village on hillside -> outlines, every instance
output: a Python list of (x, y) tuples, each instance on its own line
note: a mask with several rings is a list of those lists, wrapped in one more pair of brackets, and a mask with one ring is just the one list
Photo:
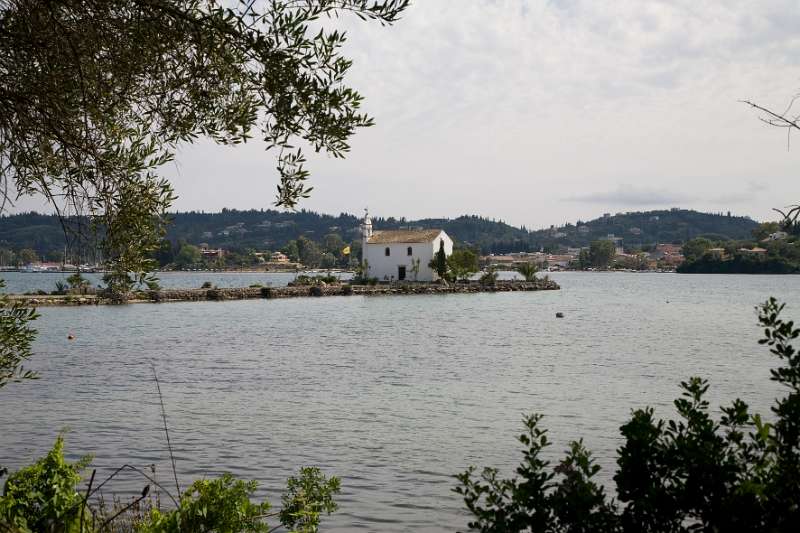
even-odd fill
[[(479, 269), (514, 270), (529, 264), (541, 271), (584, 270), (667, 271), (743, 271), (794, 272), (800, 260), (796, 237), (773, 222), (759, 224), (747, 218), (674, 209), (658, 212), (605, 214), (597, 220), (533, 231), (478, 217), (427, 220), (410, 223), (403, 220), (366, 217), (377, 243), (391, 239), (394, 248), (406, 243), (407, 252), (422, 241), (433, 241), (440, 231), (447, 237), (447, 256), (455, 249), (470, 249), (478, 258)], [(401, 265), (395, 261), (399, 248), (388, 259), (385, 247), (371, 256), (365, 256), (365, 220), (348, 215), (333, 217), (307, 212), (296, 213), (224, 211), (220, 214), (176, 214), (176, 232), (167, 236), (152, 257), (160, 270), (189, 270), (294, 272), (306, 270), (355, 271), (367, 259), (379, 281), (429, 279), (430, 275), (420, 276), (437, 250), (430, 251)], [(84, 246), (65, 246), (63, 234), (53, 217), (33, 213), (0, 218), (0, 226), (10, 226), (0, 241), (0, 269), (10, 272), (102, 271), (102, 250)], [(36, 228), (36, 238), (31, 240), (29, 228)]]

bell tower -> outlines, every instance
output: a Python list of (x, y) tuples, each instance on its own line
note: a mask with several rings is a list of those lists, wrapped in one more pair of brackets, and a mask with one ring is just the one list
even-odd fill
[(365, 264), (366, 260), (367, 244), (369, 239), (373, 234), (372, 222), (368, 212), (368, 208), (365, 208), (365, 214), (362, 223), (360, 227), (362, 235), (362, 266)]

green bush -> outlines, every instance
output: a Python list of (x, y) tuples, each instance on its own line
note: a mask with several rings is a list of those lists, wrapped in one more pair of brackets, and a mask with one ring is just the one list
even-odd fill
[(300, 274), (293, 281), (289, 283), (289, 286), (312, 286), (326, 284), (326, 285), (339, 284), (340, 280), (336, 276), (332, 275), (308, 276), (310, 275)]
[(494, 286), (498, 278), (498, 274), (494, 268), (489, 268), (480, 276), (479, 281), (480, 284), (486, 286)]
[(90, 281), (86, 279), (82, 276), (80, 272), (75, 272), (65, 279), (69, 287), (70, 291), (79, 294), (86, 294), (88, 291), (91, 285)]
[(455, 249), (446, 261), (449, 272), (454, 281), (460, 280), (468, 280), (470, 276), (479, 271), (478, 259), (478, 255), (470, 249)]
[[(89, 463), (89, 456), (71, 464), (64, 460), (64, 439), (59, 436), (50, 452), (43, 458), (11, 475), (6, 482), (0, 501), (0, 531), (24, 532), (93, 533), (136, 530), (141, 533), (182, 533), (200, 531), (214, 531), (222, 533), (249, 532), (268, 532), (277, 528), (268, 526), (267, 519), (278, 519), (286, 530), (295, 533), (317, 533), (322, 514), (329, 514), (338, 509), (333, 497), (340, 492), (340, 481), (337, 477), (326, 478), (318, 468), (302, 468), (298, 476), (287, 479), (287, 490), (282, 498), (283, 509), (270, 513), (270, 503), (250, 501), (257, 488), (257, 482), (239, 480), (227, 473), (218, 478), (195, 481), (179, 498), (176, 509), (161, 509), (158, 498), (140, 503), (149, 494), (149, 484), (136, 501), (126, 507), (118, 500), (109, 511), (101, 498), (100, 504), (84, 508), (84, 496), (77, 491), (81, 471)], [(95, 483), (96, 491), (102, 483)]]
[(55, 290), (51, 293), (54, 295), (63, 295), (67, 294), (68, 288), (68, 284), (61, 280), (57, 280), (55, 283)]
[(57, 531), (67, 533), (81, 531), (80, 523), (82, 497), (75, 488), (81, 479), (80, 472), (88, 463), (90, 458), (86, 457), (75, 463), (71, 464), (65, 461), (63, 454), (64, 441), (62, 436), (58, 436), (52, 450), (43, 458), (11, 475), (5, 483), (0, 502), (0, 530), (4, 525), (24, 531)]
[(788, 396), (778, 400), (772, 410), (777, 420), (768, 424), (757, 414), (750, 414), (747, 404), (738, 399), (723, 408), (719, 422), (710, 417), (708, 403), (704, 398), (709, 383), (697, 377), (681, 384), (682, 396), (674, 402), (680, 417), (676, 420), (655, 420), (653, 408), (638, 409), (621, 429), (624, 442), (619, 450), (615, 480), (619, 504), (606, 496), (603, 487), (593, 480), (599, 469), (580, 440), (571, 444), (566, 456), (553, 470), (539, 455), (548, 444), (545, 430), (539, 428), (540, 415), (525, 418), (526, 432), (518, 438), (525, 450), (515, 479), (500, 479), (497, 469), (487, 468), (477, 477), (473, 466), (457, 477), (461, 484), (454, 490), (461, 495), (474, 518), (468, 527), (485, 532), (661, 532), (796, 531), (800, 520), (800, 354), (789, 344), (800, 335), (800, 330), (779, 318), (784, 306), (771, 299), (761, 306), (759, 320), (766, 334), (760, 342), (787, 364), (771, 371), (771, 379), (789, 388)]
[(340, 480), (335, 477), (327, 479), (318, 468), (314, 467), (301, 468), (299, 477), (290, 477), (287, 481), (287, 493), (282, 496), (283, 508), (280, 513), (280, 520), (282, 524), (293, 532), (302, 533), (317, 533), (322, 513), (330, 514), (338, 508), (332, 497), (340, 492)]
[(535, 263), (527, 262), (519, 265), (516, 269), (517, 272), (522, 275), (527, 282), (532, 282), (536, 280), (536, 273), (538, 272), (538, 268)]
[(302, 468), (298, 477), (290, 477), (287, 481), (287, 490), (282, 498), (283, 508), (276, 512), (270, 512), (271, 507), (268, 502), (255, 503), (250, 500), (257, 488), (257, 482), (238, 480), (228, 473), (217, 479), (196, 481), (181, 496), (178, 508), (166, 511), (156, 508), (136, 526), (139, 533), (180, 533), (200, 531), (235, 532), (271, 532), (277, 528), (269, 525), (266, 520), (277, 517), (284, 528), (292, 533), (314, 533), (318, 531), (322, 515), (334, 512), (338, 508), (333, 498), (340, 490), (340, 481), (337, 477), (328, 478), (317, 468)]
[(256, 481), (245, 482), (234, 478), (228, 473), (217, 479), (195, 481), (187, 491), (181, 496), (178, 509), (169, 511), (153, 510), (147, 520), (138, 527), (141, 533), (179, 533), (191, 531), (247, 532), (268, 532), (269, 528), (263, 519), (270, 507), (269, 502), (257, 503), (250, 502), (250, 498), (257, 488)]

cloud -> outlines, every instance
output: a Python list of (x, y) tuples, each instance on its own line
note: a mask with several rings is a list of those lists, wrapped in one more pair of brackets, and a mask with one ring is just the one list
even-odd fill
[(627, 185), (621, 185), (616, 189), (612, 191), (588, 193), (571, 196), (563, 199), (567, 201), (614, 206), (637, 207), (677, 206), (688, 202), (692, 199), (684, 194), (661, 189), (645, 188)]
[[(771, 218), (771, 208), (800, 197), (800, 143), (786, 150), (785, 131), (763, 126), (756, 113), (737, 101), (748, 98), (781, 111), (800, 86), (800, 15), (796, 0), (673, 0), (667, 1), (523, 0), (420, 0), (391, 28), (345, 16), (332, 22), (347, 30), (349, 40), (343, 53), (354, 61), (345, 81), (365, 96), (364, 110), (376, 118), (376, 126), (355, 133), (352, 152), (344, 160), (308, 153), (314, 195), (300, 207), (331, 213), (356, 212), (365, 205), (381, 214), (419, 218), (474, 213), (535, 227), (596, 215), (609, 206), (683, 206), (716, 211), (729, 202), (746, 214)], [(255, 142), (233, 150), (200, 143), (179, 152), (177, 164), (164, 167), (164, 174), (176, 184), (178, 209), (269, 208), (278, 179), (273, 156)]]

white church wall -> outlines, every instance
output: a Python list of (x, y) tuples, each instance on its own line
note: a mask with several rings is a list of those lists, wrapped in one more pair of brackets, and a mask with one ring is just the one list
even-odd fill
[[(452, 253), (453, 242), (443, 231), (432, 242), (418, 243), (366, 244), (365, 257), (368, 263), (370, 277), (375, 277), (381, 280), (398, 280), (398, 267), (406, 266), (406, 280), (414, 281), (415, 277), (412, 271), (413, 260), (419, 259), (419, 273), (415, 280), (420, 281), (432, 281), (437, 277), (432, 269), (428, 265), (439, 248), (439, 240), (443, 239), (445, 243), (445, 252), (448, 256)], [(408, 247), (412, 247), (412, 255), (408, 255)], [(385, 252), (388, 247), (390, 253), (387, 257)]]

